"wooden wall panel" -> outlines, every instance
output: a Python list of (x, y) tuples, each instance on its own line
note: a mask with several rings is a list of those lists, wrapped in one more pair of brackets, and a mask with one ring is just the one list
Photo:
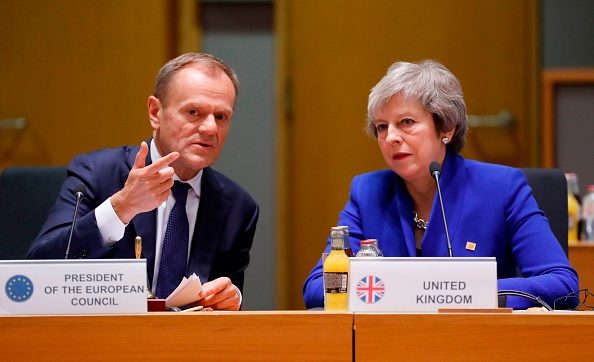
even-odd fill
[(594, 68), (580, 68), (576, 69), (550, 69), (542, 71), (542, 113), (543, 125), (542, 129), (543, 139), (542, 145), (543, 167), (558, 167), (555, 157), (557, 146), (556, 144), (555, 133), (563, 131), (558, 128), (556, 113), (557, 113), (556, 104), (557, 99), (556, 94), (556, 90), (558, 86), (569, 85), (594, 85)]
[(166, 0), (131, 1), (59, 0), (51, 1), (18, 0), (3, 0), (0, 4), (0, 78), (2, 82), (0, 89), (0, 118), (26, 117), (27, 127), (22, 131), (0, 130), (0, 169), (10, 165), (66, 165), (75, 154), (100, 148), (139, 143), (152, 135), (146, 111), (146, 99), (152, 92), (157, 71), (170, 56), (167, 45), (170, 40)]

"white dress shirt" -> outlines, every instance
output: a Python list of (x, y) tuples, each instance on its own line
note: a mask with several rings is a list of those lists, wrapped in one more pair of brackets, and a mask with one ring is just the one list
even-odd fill
[[(116, 214), (111, 203), (110, 197), (94, 210), (98, 228), (101, 234), (104, 247), (110, 247), (123, 237), (127, 224), (123, 223)], [(153, 277), (151, 286), (153, 292), (156, 291), (156, 286), (159, 272), (162, 249), (168, 218), (175, 201), (173, 195), (170, 195), (167, 200), (157, 207), (157, 221), (155, 253), (155, 261)], [(189, 225), (188, 250), (187, 261), (191, 251), (191, 242), (195, 227), (200, 200), (203, 169), (192, 179), (186, 181), (191, 187), (188, 192), (188, 196), (186, 204), (186, 211), (188, 218)], [(150, 144), (150, 153), (153, 164), (161, 157), (153, 140)], [(241, 304), (242, 300), (242, 295), (239, 289), (234, 285), (235, 288)], [(174, 174), (173, 181), (181, 181), (178, 176)]]
[[(96, 209), (95, 214), (98, 227), (102, 237), (104, 247), (110, 247), (123, 237), (127, 224), (123, 223), (116, 214), (109, 198)], [(157, 211), (155, 257), (155, 262), (153, 280), (151, 285), (153, 290), (156, 290), (157, 279), (159, 271), (162, 248), (165, 232), (169, 215), (175, 202), (173, 195), (170, 195), (167, 200), (157, 207)], [(189, 225), (188, 246), (188, 254), (187, 258), (189, 259), (192, 236), (194, 232), (199, 204), (202, 178), (203, 171), (202, 170), (192, 179), (186, 181), (191, 187), (188, 192), (188, 197), (186, 203), (186, 211), (188, 218)], [(151, 158), (153, 163), (162, 158), (157, 149), (154, 142), (150, 142), (150, 149)], [(180, 181), (179, 177), (176, 175), (173, 176), (174, 181)]]

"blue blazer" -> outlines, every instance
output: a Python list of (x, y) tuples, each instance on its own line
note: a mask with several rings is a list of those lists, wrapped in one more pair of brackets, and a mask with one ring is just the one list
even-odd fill
[[(156, 210), (139, 214), (131, 220), (122, 239), (109, 248), (103, 247), (95, 216), (95, 208), (116, 192), (122, 189), (134, 162), (139, 146), (126, 146), (112, 149), (104, 149), (76, 156), (68, 167), (68, 176), (42, 230), (29, 249), (27, 259), (64, 259), (75, 207), (75, 199), (73, 191), (78, 184), (84, 184), (87, 190), (80, 204), (69, 254), (71, 258), (135, 258), (134, 240), (136, 236), (141, 236), (143, 241), (143, 255), (147, 261), (148, 280), (153, 280), (156, 237)], [(245, 270), (249, 262), (249, 253), (253, 240), (259, 213), (258, 205), (243, 188), (222, 174), (210, 168), (205, 168), (203, 173), (201, 195), (195, 230), (191, 244), (187, 275), (194, 273), (204, 282), (223, 276), (229, 277), (236, 286), (242, 291)], [(150, 152), (146, 160), (147, 165), (151, 163)]]
[[(539, 297), (552, 306), (555, 299), (579, 289), (577, 272), (571, 267), (562, 248), (550, 229), (548, 221), (534, 199), (523, 172), (515, 168), (466, 160), (456, 153), (448, 152), (442, 168), (440, 184), (451, 243), (454, 257), (471, 257), (496, 256), (499, 290), (514, 290), (526, 292)], [(351, 245), (353, 252), (358, 253), (360, 239), (376, 238), (385, 256), (416, 257), (413, 217), (413, 203), (402, 179), (391, 170), (383, 170), (357, 176), (352, 180), (350, 198), (340, 215), (338, 225), (350, 226)], [(448, 256), (446, 237), (438, 197), (436, 193), (427, 229), (422, 240), (422, 256), (433, 257)], [(323, 307), (322, 263), (320, 259), (306, 280), (303, 288), (304, 300), (307, 308)], [(537, 305), (527, 299), (509, 296), (507, 305), (516, 308), (525, 308)], [(466, 245), (468, 241), (476, 244), (476, 250), (467, 250)], [(517, 266), (524, 277), (517, 277)], [(330, 239), (325, 251), (330, 251)]]

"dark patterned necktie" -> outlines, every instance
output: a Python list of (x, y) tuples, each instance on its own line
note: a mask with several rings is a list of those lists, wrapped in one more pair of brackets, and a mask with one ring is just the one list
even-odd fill
[(171, 190), (175, 200), (175, 204), (171, 210), (167, 224), (161, 255), (156, 294), (158, 298), (165, 299), (172, 293), (186, 275), (187, 260), (189, 239), (189, 228), (188, 219), (186, 211), (186, 202), (189, 188), (191, 187), (189, 184), (175, 181), (174, 185)]

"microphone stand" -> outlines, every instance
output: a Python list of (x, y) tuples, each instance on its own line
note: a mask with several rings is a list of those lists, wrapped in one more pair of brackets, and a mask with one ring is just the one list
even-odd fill
[(77, 216), (80, 203), (80, 202), (84, 196), (83, 191), (81, 190), (84, 186), (80, 185), (75, 189), (76, 193), (76, 201), (75, 210), (71, 227), (66, 251), (65, 255), (65, 259), (68, 259), (69, 251), (70, 248), (73, 235), (74, 228)]
[(449, 257), (453, 257), (451, 241), (449, 235), (446, 218), (445, 211), (443, 203), (442, 195), (440, 187), (439, 178), (441, 171), (440, 172), (441, 167), (439, 163), (434, 160), (430, 165), (430, 172), (432, 176), (436, 181), (438, 194), (441, 208), (444, 225), (445, 232)]

